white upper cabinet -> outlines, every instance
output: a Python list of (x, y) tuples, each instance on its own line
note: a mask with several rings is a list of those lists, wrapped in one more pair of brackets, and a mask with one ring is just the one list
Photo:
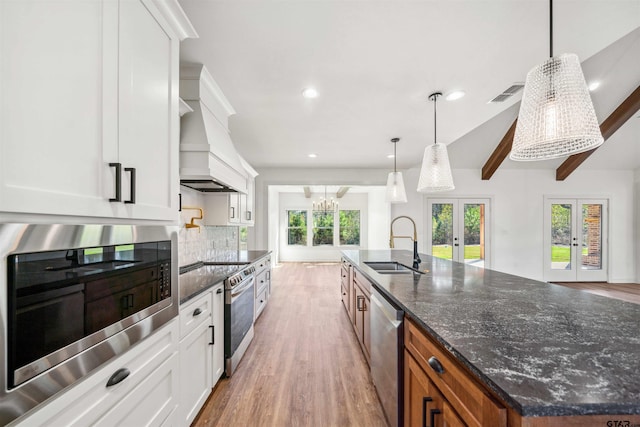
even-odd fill
[(178, 97), (179, 73), (179, 43), (181, 39), (197, 36), (175, 0), (76, 0), (60, 2), (21, 1), (0, 1), (0, 212), (177, 221), (179, 112)]

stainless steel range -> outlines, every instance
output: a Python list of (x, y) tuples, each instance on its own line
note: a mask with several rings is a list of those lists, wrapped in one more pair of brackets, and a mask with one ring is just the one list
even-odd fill
[(254, 275), (255, 269), (252, 265), (236, 273), (225, 280), (225, 373), (227, 377), (230, 377), (236, 369), (241, 359), (253, 338), (254, 332), (253, 328), (254, 314)]

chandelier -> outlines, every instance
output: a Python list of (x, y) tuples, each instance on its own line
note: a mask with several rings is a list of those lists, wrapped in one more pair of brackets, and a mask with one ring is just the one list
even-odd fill
[(335, 212), (338, 208), (338, 203), (332, 198), (327, 200), (327, 186), (325, 186), (324, 197), (321, 197), (319, 201), (313, 202), (312, 207), (313, 205), (313, 211), (317, 212), (330, 213)]

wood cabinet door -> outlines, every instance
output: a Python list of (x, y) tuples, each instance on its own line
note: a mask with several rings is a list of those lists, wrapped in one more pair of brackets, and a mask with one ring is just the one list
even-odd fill
[(119, 96), (118, 119), (119, 160), (123, 168), (136, 169), (127, 171), (123, 169), (122, 191), (124, 200), (131, 200), (135, 190), (135, 203), (125, 204), (127, 211), (126, 215), (133, 218), (177, 220), (179, 115), (178, 110), (178, 40), (173, 40), (162, 25), (162, 18), (151, 2), (136, 0), (120, 1), (119, 8), (118, 92)]
[(116, 100), (117, 82), (109, 77), (108, 61), (117, 59), (117, 16), (109, 13), (117, 8), (117, 4), (85, 0), (45, 2), (33, 0), (0, 1), (0, 212), (51, 214), (86, 216), (112, 216), (109, 200), (114, 191), (113, 171), (109, 169), (110, 154), (117, 151), (117, 140), (109, 123), (105, 121), (106, 110), (112, 109)]
[(433, 384), (425, 373), (409, 352), (404, 351), (404, 368), (405, 372), (404, 391), (404, 423), (405, 427), (440, 427), (444, 426), (444, 419), (442, 415), (443, 407), (445, 402), (441, 394)]

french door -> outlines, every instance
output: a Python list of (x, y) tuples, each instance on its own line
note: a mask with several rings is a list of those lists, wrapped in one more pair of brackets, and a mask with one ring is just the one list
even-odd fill
[(608, 281), (608, 272), (607, 246), (608, 240), (608, 201), (604, 199), (575, 199), (545, 198), (544, 239), (544, 277), (546, 281)]
[(490, 235), (489, 231), (490, 199), (462, 199), (448, 198), (446, 199), (427, 199), (427, 223), (432, 225), (426, 227), (428, 246), (432, 256), (438, 257), (486, 268), (490, 268), (490, 260), (489, 245)]

